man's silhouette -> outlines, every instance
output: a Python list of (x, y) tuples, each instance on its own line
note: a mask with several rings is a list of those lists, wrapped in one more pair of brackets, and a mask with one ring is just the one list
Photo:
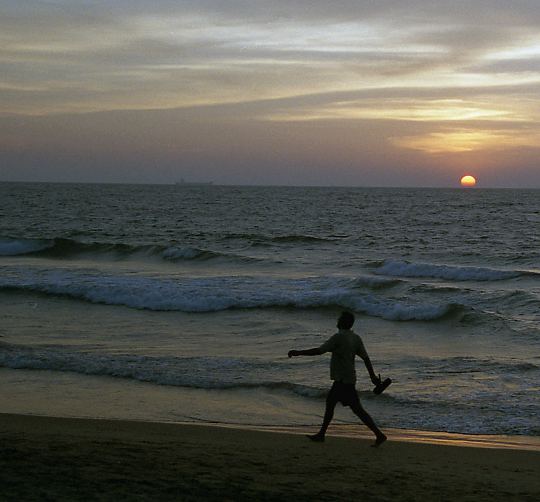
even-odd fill
[(323, 442), (328, 427), (333, 417), (335, 407), (338, 402), (349, 407), (376, 436), (376, 442), (371, 446), (378, 447), (387, 439), (383, 432), (379, 429), (371, 417), (361, 405), (355, 386), (356, 381), (355, 360), (356, 355), (362, 358), (373, 383), (377, 386), (381, 384), (380, 378), (376, 376), (370, 360), (360, 337), (351, 330), (355, 320), (354, 315), (349, 312), (343, 312), (337, 322), (338, 333), (335, 334), (319, 347), (305, 350), (292, 350), (288, 352), (288, 357), (320, 355), (331, 351), (330, 377), (334, 382), (327, 396), (325, 414), (319, 433), (307, 437), (316, 442)]

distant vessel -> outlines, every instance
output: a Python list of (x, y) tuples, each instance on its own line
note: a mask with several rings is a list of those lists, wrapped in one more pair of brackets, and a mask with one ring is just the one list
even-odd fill
[(181, 180), (176, 182), (175, 184), (177, 185), (186, 186), (206, 186), (213, 185), (213, 183), (212, 181), (206, 182), (190, 182), (186, 181), (182, 178)]

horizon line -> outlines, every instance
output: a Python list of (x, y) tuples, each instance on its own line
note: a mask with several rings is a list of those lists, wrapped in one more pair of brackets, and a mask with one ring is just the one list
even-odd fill
[(0, 183), (25, 184), (55, 184), (74, 185), (78, 184), (93, 185), (132, 185), (155, 186), (176, 186), (182, 189), (226, 187), (279, 188), (346, 188), (350, 189), (354, 188), (369, 189), (455, 189), (471, 191), (487, 189), (492, 190), (539, 190), (540, 186), (527, 187), (523, 186), (506, 187), (496, 186), (484, 186), (464, 187), (460, 185), (424, 185), (420, 186), (410, 185), (402, 185), (398, 186), (392, 185), (324, 185), (316, 184), (310, 185), (288, 184), (266, 184), (234, 183), (229, 184), (212, 182), (208, 185), (191, 185), (187, 182), (184, 186), (174, 181), (169, 182), (119, 181), (62, 181), (40, 180), (29, 181), (27, 180), (0, 180)]

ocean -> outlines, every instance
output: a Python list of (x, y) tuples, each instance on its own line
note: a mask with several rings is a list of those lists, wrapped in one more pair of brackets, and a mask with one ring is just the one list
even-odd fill
[[(69, 416), (290, 426), (320, 424), (329, 382), (329, 355), (287, 359), (288, 350), (317, 347), (336, 331), (335, 322), (342, 309), (356, 313), (355, 331), (362, 336), (377, 373), (394, 381), (384, 394), (376, 396), (361, 360), (357, 361), (358, 389), (364, 406), (381, 427), (480, 434), (540, 436), (540, 190), (273, 187), (0, 183), (0, 394), (3, 412)], [(339, 424), (358, 423), (349, 409), (339, 407), (334, 421)]]

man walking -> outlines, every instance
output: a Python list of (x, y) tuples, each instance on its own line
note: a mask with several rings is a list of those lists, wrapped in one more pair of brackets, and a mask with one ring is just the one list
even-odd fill
[(355, 386), (356, 382), (355, 359), (356, 354), (362, 358), (372, 381), (375, 385), (381, 385), (381, 380), (374, 372), (371, 362), (360, 337), (351, 330), (355, 320), (354, 315), (349, 312), (343, 312), (337, 322), (338, 333), (335, 334), (319, 347), (305, 350), (290, 350), (287, 357), (320, 355), (328, 352), (332, 353), (330, 368), (330, 374), (333, 384), (327, 396), (325, 414), (319, 433), (307, 437), (316, 442), (323, 442), (328, 427), (333, 417), (335, 406), (339, 401), (344, 406), (348, 406), (376, 436), (375, 444), (371, 445), (378, 448), (387, 438), (383, 432), (379, 429), (371, 417), (361, 405)]

